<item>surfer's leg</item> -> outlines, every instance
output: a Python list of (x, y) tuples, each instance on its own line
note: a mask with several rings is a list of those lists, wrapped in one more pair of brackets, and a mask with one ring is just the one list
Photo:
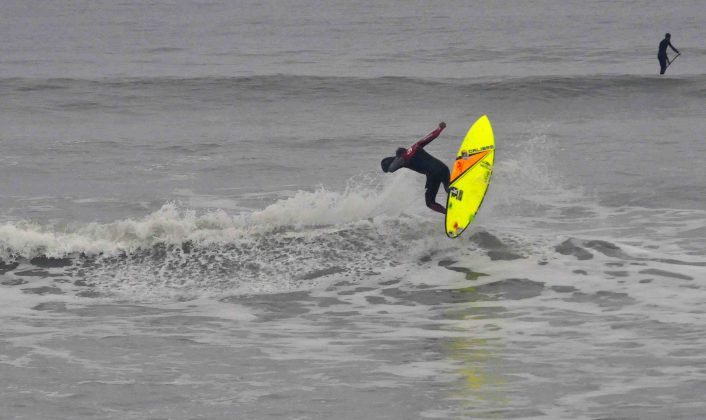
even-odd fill
[(435, 201), (438, 190), (442, 180), (429, 176), (428, 175), (426, 185), (425, 200), (427, 207), (442, 214), (446, 214), (446, 209)]
[(428, 206), (433, 210), (442, 214), (446, 214), (446, 210), (443, 206), (438, 203), (434, 202), (431, 206)]
[(446, 169), (445, 173), (442, 178), (442, 183), (447, 194), (449, 193), (450, 175), (450, 173), (448, 167), (446, 167)]
[(665, 73), (667, 66), (667, 58), (665, 57), (660, 57), (662, 56), (658, 57), (658, 58), (660, 65), (660, 73), (661, 75)]

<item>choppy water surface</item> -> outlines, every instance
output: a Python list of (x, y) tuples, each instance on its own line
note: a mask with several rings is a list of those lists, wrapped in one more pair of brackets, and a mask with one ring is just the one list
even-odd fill
[[(103, 2), (8, 3), (1, 18), (0, 137), (0, 372), (2, 413), (8, 418), (341, 419), (392, 418), (691, 419), (705, 417), (706, 359), (703, 355), (706, 312), (704, 95), (706, 91), (697, 1), (668, 6), (652, 2), (593, 3), (539, 1), (355, 5), (347, 3), (307, 1), (283, 5), (271, 3)], [(497, 158), (490, 191), (474, 225), (458, 241), (445, 238), (441, 219), (423, 205), (423, 178), (409, 171), (379, 174), (379, 159), (427, 134), (443, 119), (449, 128), (426, 149), (448, 163), (470, 123), (486, 112), (495, 126)], [(683, 54), (664, 77), (657, 76), (656, 45), (667, 30)]]

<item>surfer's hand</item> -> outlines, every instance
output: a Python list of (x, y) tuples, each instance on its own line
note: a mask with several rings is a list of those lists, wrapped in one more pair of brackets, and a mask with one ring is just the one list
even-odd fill
[(440, 122), (439, 124), (439, 128), (444, 129), (446, 127), (446, 123), (444, 122)]

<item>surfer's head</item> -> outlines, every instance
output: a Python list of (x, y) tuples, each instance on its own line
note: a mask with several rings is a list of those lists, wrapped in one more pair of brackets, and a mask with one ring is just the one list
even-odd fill
[(671, 38), (671, 34), (670, 33), (666, 33), (665, 36), (666, 39), (670, 39)]
[[(403, 157), (407, 149), (400, 147), (396, 151), (394, 156), (384, 158), (381, 162), (381, 167), (384, 172), (393, 172), (400, 168), (403, 164)], [(390, 168), (396, 160), (398, 161), (392, 169), (391, 171)]]
[(395, 158), (396, 157), (387, 157), (381, 160), (381, 167), (383, 171), (387, 173), (391, 164)]

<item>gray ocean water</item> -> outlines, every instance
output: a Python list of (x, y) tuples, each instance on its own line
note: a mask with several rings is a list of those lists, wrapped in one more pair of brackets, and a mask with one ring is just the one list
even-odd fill
[[(696, 419), (706, 417), (706, 255), (706, 88), (703, 2), (526, 0), (410, 2), (161, 0), (150, 1), (6, 0), (0, 11), (0, 419), (468, 419)], [(474, 224), (457, 241), (445, 237), (442, 217), (424, 207), (424, 178), (410, 171), (381, 174), (378, 161), (401, 146), (408, 146), (445, 121), (449, 127), (426, 150), (450, 164), (467, 128), (484, 113), (490, 117), (496, 134), (496, 163), (490, 190)], [(661, 78), (655, 50), (666, 31), (682, 54)]]

